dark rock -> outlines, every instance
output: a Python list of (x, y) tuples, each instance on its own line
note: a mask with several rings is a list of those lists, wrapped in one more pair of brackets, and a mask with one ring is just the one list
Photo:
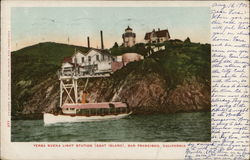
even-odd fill
[[(156, 73), (150, 73), (144, 75), (132, 72), (121, 82), (117, 82), (113, 75), (109, 78), (98, 78), (90, 80), (88, 90), (89, 93), (88, 98), (89, 102), (119, 101), (128, 103), (128, 104), (133, 110), (135, 114), (164, 113), (184, 112), (199, 111), (210, 111), (210, 87), (205, 85), (194, 78), (190, 83), (186, 81), (176, 87), (177, 88), (171, 89), (167, 88), (167, 82), (162, 76)], [(57, 77), (53, 77), (32, 88), (34, 94), (26, 104), (22, 113), (17, 116), (27, 119), (27, 117), (33, 118), (34, 115), (44, 112), (56, 113), (60, 113), (59, 102), (59, 81)], [(79, 84), (84, 84), (85, 80), (79, 80)], [(33, 116), (26, 116), (31, 115)]]

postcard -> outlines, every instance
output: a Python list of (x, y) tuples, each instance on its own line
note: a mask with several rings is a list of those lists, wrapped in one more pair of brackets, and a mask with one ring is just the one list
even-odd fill
[(249, 2), (245, 1), (138, 1), (29, 1), (3, 1), (1, 7), (2, 18), (1, 25), (2, 40), (1, 45), (1, 159), (238, 159), (248, 159), (250, 154), (249, 149)]

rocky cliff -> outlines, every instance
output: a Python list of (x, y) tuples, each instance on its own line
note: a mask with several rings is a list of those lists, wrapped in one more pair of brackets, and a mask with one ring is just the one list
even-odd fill
[[(158, 112), (171, 113), (175, 112), (208, 111), (210, 108), (210, 87), (200, 82), (194, 78), (191, 82), (185, 81), (183, 83), (172, 89), (168, 88), (168, 82), (159, 74), (154, 72), (144, 73), (139, 73), (135, 71), (127, 74), (124, 79), (117, 78), (118, 74), (115, 74), (108, 78), (100, 78), (90, 79), (87, 89), (88, 91), (88, 98), (89, 102), (121, 101), (126, 102), (133, 108), (135, 114), (145, 114)], [(27, 101), (23, 107), (22, 114), (32, 114), (46, 112), (55, 113), (59, 111), (59, 82), (56, 76), (54, 76), (44, 81), (32, 88), (31, 87), (32, 96), (29, 101)], [(86, 80), (79, 80), (80, 87), (81, 85), (82, 87)], [(118, 73), (121, 74), (122, 70)]]

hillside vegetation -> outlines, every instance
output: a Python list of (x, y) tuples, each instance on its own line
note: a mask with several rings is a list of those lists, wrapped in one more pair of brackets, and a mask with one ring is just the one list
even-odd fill
[(181, 84), (184, 80), (188, 81), (192, 81), (193, 77), (196, 77), (210, 85), (211, 69), (211, 48), (210, 44), (204, 44), (187, 42), (175, 41), (167, 41), (165, 45), (166, 50), (160, 51), (153, 54), (149, 57), (156, 61), (160, 64), (163, 71), (163, 75), (166, 77), (172, 88), (179, 84)]
[[(185, 41), (175, 40), (171, 40), (160, 45), (165, 45), (166, 50), (159, 51), (147, 56), (143, 53), (145, 59), (141, 61), (128, 63), (128, 65), (117, 71), (109, 78), (97, 78), (90, 81), (88, 89), (90, 102), (113, 101), (126, 101), (137, 113), (170, 112), (185, 112), (205, 110), (210, 110), (210, 92), (211, 88), (210, 71), (210, 44), (191, 43), (189, 39)], [(12, 114), (15, 115), (18, 113), (22, 114), (39, 113), (44, 111), (51, 112), (57, 112), (59, 99), (59, 82), (55, 72), (60, 68), (63, 58), (70, 56), (74, 53), (75, 48), (85, 51), (89, 50), (83, 47), (47, 42), (49, 43), (42, 43), (22, 49), (12, 53)], [(113, 55), (121, 55), (118, 47)], [(142, 49), (143, 44), (140, 44), (138, 49)], [(84, 80), (78, 82), (84, 84)]]

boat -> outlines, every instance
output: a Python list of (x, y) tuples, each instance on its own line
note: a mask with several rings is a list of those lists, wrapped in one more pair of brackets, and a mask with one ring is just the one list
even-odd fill
[(123, 118), (131, 114), (132, 112), (126, 103), (118, 102), (103, 102), (101, 103), (92, 103), (80, 104), (82, 103), (76, 104), (64, 104), (62, 107), (62, 113), (58, 114), (44, 113), (44, 124), (47, 125), (58, 123), (63, 123), (82, 122), (99, 121), (110, 120), (114, 120)]

